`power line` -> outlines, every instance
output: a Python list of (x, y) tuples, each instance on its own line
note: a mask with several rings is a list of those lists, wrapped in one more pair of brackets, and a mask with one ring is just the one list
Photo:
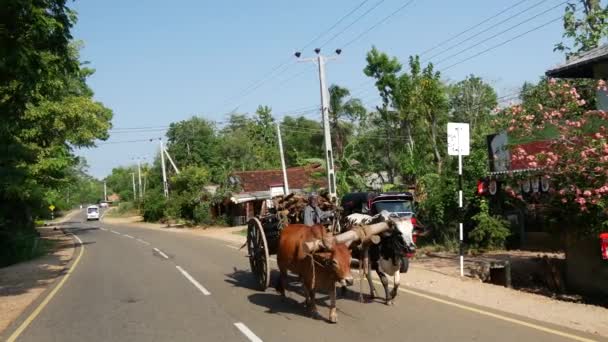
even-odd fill
[(515, 40), (532, 32), (538, 30), (562, 19), (562, 15), (558, 17), (527, 31), (500, 43), (488, 48), (469, 57), (452, 64), (440, 70), (440, 71), (444, 71), (462, 63), (486, 53), (492, 50), (502, 46), (510, 42)]
[(464, 34), (474, 29), (495, 18), (529, 0), (522, 0), (501, 11), (487, 18), (476, 24), (471, 26), (463, 31), (458, 33), (430, 48), (422, 52), (419, 56), (422, 56), (435, 49), (454, 39), (459, 37)]
[(158, 137), (154, 137), (156, 138), (141, 139), (135, 140), (114, 141), (110, 141), (98, 143), (95, 145), (106, 145), (115, 144), (130, 143), (147, 142), (151, 142), (155, 140), (162, 139)]
[(340, 31), (332, 36), (331, 38), (327, 40), (320, 46), (321, 48), (325, 46), (336, 38), (342, 34), (351, 27), (372, 11), (381, 5), (385, 0), (380, 0), (373, 6), (367, 10)]
[[(284, 73), (289, 67), (296, 62), (290, 63), (292, 59), (291, 55), (288, 59), (271, 69), (267, 74), (252, 84), (243, 91), (237, 95), (227, 99), (222, 106), (226, 103), (231, 102), (235, 99), (244, 98), (257, 90), (270, 80)], [(364, 0), (343, 16), (335, 23), (312, 40), (303, 46), (301, 50), (303, 50), (328, 33), (336, 27), (370, 0)]]
[(569, 1), (565, 1), (561, 3), (544, 11), (533, 16), (510, 27), (485, 39), (480, 41), (473, 45), (467, 47), (463, 49), (436, 62), (437, 65), (445, 61), (457, 56), (474, 48), (482, 44), (483, 43), (493, 39), (524, 24), (529, 22), (557, 8), (567, 3)]
[(405, 4), (401, 6), (384, 18), (370, 27), (342, 46), (342, 48), (345, 48), (349, 46), (356, 41), (380, 25), (387, 21), (394, 16), (410, 5), (414, 0), (410, 0), (405, 3)]
[(309, 47), (316, 41), (335, 28), (347, 18), (359, 9), (366, 3), (370, 0), (364, 0), (355, 7), (341, 18), (329, 28), (324, 31), (318, 35), (312, 40), (299, 50), (304, 50), (308, 47)]
[[(550, 0), (542, 0), (525, 9), (520, 11), (485, 29), (448, 47), (433, 55), (426, 60), (431, 60), (436, 57), (441, 55), (446, 52), (451, 50), (456, 47), (457, 47), (470, 40), (477, 37), (482, 34), (489, 31), (518, 16)], [(557, 6), (561, 6), (561, 4)]]

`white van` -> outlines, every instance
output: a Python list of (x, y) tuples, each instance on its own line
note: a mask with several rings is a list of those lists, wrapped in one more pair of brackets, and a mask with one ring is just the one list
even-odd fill
[(87, 221), (90, 220), (99, 220), (100, 215), (99, 211), (99, 207), (96, 205), (92, 205), (88, 207), (87, 208)]

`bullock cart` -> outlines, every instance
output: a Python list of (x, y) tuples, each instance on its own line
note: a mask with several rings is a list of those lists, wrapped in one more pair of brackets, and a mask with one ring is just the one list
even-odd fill
[[(245, 244), (248, 254), (251, 270), (255, 277), (258, 289), (263, 291), (270, 286), (270, 274), (269, 259), (271, 255), (276, 255), (279, 247), (279, 241), (283, 228), (289, 224), (297, 223), (301, 223), (301, 211), (306, 204), (302, 205), (303, 197), (299, 198), (293, 195), (290, 195), (283, 198), (274, 198), (274, 210), (268, 212), (267, 214), (252, 218), (248, 221), (247, 228), (247, 240)], [(333, 237), (333, 242), (351, 242), (357, 240), (369, 240), (381, 232), (389, 229), (389, 225), (385, 223), (366, 226), (362, 226), (359, 230), (355, 230), (337, 235)], [(313, 253), (324, 246), (322, 241), (311, 241), (306, 243), (304, 247)], [(333, 208), (326, 204), (325, 210)], [(331, 232), (335, 229), (332, 227), (327, 228)], [(338, 211), (334, 206), (333, 210)]]

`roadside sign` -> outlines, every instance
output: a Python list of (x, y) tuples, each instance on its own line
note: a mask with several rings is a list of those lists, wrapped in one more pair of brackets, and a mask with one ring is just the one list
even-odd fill
[(453, 123), (449, 122), (447, 126), (448, 148), (448, 154), (454, 156), (459, 155), (468, 156), (470, 151), (469, 132), (469, 124), (465, 123)]
[(49, 208), (52, 212), (53, 210), (54, 212), (55, 206), (51, 204), (49, 207)]

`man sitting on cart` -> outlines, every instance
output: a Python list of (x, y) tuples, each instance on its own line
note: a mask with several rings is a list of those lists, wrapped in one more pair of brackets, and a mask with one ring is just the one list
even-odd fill
[(322, 211), (318, 206), (317, 194), (313, 193), (308, 197), (308, 203), (304, 209), (304, 215), (303, 222), (305, 225), (312, 226), (317, 224), (321, 224), (323, 219), (331, 217), (334, 214), (330, 211)]

